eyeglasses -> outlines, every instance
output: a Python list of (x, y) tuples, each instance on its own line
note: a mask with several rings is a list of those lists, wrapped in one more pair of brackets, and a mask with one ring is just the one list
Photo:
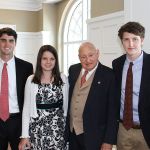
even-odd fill
[(96, 55), (98, 53), (94, 53), (92, 54), (81, 56), (79, 54), (80, 61), (86, 61), (88, 59), (93, 59)]

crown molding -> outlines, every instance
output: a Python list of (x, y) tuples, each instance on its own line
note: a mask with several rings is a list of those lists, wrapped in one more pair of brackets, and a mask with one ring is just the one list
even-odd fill
[(61, 1), (64, 1), (62, 0), (0, 0), (0, 9), (5, 9), (20, 10), (35, 11), (37, 11), (41, 9), (42, 9), (42, 4), (45, 3), (57, 3)]
[(42, 0), (43, 3), (57, 3), (63, 0)]
[(33, 11), (37, 11), (41, 9), (42, 9), (42, 4), (41, 0), (0, 0), (0, 9), (5, 9), (18, 10), (22, 10)]

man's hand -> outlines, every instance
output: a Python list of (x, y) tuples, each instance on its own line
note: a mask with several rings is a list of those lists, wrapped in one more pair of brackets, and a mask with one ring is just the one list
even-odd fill
[(113, 145), (105, 143), (103, 143), (100, 149), (101, 150), (112, 150)]

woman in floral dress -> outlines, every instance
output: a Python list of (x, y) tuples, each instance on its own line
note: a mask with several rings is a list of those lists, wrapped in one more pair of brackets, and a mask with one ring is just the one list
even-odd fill
[(49, 45), (45, 45), (40, 48), (38, 55), (35, 74), (30, 76), (27, 80), (25, 88), (25, 97), (22, 120), (22, 132), (21, 141), (19, 145), (19, 150), (24, 150), (25, 147), (29, 147), (30, 150), (66, 150), (65, 143), (64, 135), (65, 129), (65, 118), (67, 113), (68, 101), (68, 81), (65, 75), (59, 72), (58, 59), (57, 52), (55, 48)]

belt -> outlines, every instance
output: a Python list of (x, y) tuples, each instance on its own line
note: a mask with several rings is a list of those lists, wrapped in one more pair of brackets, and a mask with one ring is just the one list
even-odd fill
[(37, 109), (45, 109), (58, 108), (62, 108), (63, 106), (63, 100), (60, 101), (55, 103), (49, 104), (37, 104), (36, 103)]
[[(131, 128), (136, 129), (141, 129), (141, 128), (140, 124), (134, 123), (133, 121), (133, 124)], [(118, 120), (122, 123), (123, 123), (123, 120), (122, 119)]]
[(21, 113), (19, 112), (15, 113), (11, 113), (9, 114), (9, 118), (20, 116)]
[(135, 122), (132, 127), (134, 129), (141, 129), (141, 126), (139, 124), (135, 124)]

